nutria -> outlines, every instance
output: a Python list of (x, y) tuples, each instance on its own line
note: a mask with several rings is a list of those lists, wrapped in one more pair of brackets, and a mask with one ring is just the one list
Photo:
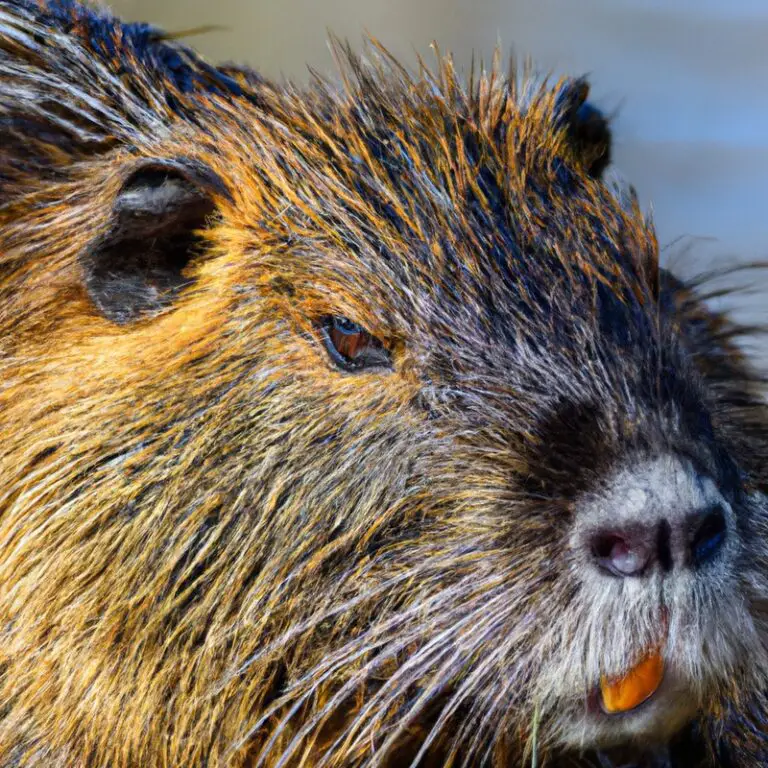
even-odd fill
[(603, 179), (612, 144), (608, 121), (588, 100), (585, 80), (541, 81), (496, 67), (462, 81), (449, 59), (411, 75), (373, 41), (364, 60), (338, 45), (342, 85), (280, 86), (236, 66), (216, 68), (150, 26), (124, 23), (69, 0), (0, 0), (0, 689), (0, 767), (158, 767), (638, 765), (753, 767), (765, 761), (768, 425), (760, 378), (738, 344), (741, 327), (703, 304), (701, 285), (685, 283), (659, 267), (657, 239), (630, 189)]

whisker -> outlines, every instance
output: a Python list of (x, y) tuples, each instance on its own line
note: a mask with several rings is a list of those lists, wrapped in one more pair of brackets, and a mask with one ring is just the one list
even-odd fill
[[(398, 687), (401, 680), (424, 665), (430, 666), (431, 660), (428, 654), (435, 648), (438, 658), (446, 654), (447, 650), (439, 648), (445, 641), (463, 630), (466, 626), (475, 624), (479, 615), (492, 609), (497, 602), (508, 599), (508, 595), (503, 592), (492, 599), (483, 601), (457, 624), (453, 625), (432, 639), (399, 669), (384, 685), (358, 715), (357, 722), (365, 722), (365, 728), (361, 733), (347, 748), (356, 749), (367, 733), (380, 726), (380, 719), (402, 692)], [(384, 754), (391, 747), (395, 740), (413, 721), (429, 702), (445, 685), (447, 680), (452, 678), (446, 674), (455, 665), (457, 660), (468, 655), (468, 649), (459, 647), (441, 667), (432, 674), (432, 680), (437, 682), (426, 688), (410, 708), (407, 716), (401, 717), (396, 730), (384, 743), (381, 749)], [(480, 647), (486, 638), (482, 633), (470, 646), (469, 653)], [(385, 699), (384, 696), (390, 689), (394, 690)], [(421, 675), (411, 675), (417, 680)], [(489, 618), (486, 623), (492, 623)]]
[[(506, 646), (496, 650), (479, 663), (468, 677), (451, 697), (443, 708), (439, 717), (424, 741), (412, 764), (415, 766), (427, 752), (447, 723), (450, 718), (464, 701), (471, 696), (484, 681), (488, 671), (493, 669), (503, 657), (502, 650), (507, 651)], [(470, 649), (470, 654), (485, 647), (489, 635), (498, 629), (498, 625), (507, 620), (509, 615), (512, 611), (510, 607), (505, 614), (494, 622), (490, 622), (486, 632), (479, 637), (475, 638)], [(382, 747), (385, 753), (388, 746), (394, 743), (396, 734), (390, 737), (391, 743)], [(461, 651), (466, 655), (466, 651)]]
[[(438, 593), (425, 603), (418, 603), (395, 615), (382, 624), (375, 625), (361, 635), (349, 641), (330, 658), (311, 670), (292, 685), (290, 690), (295, 691), (308, 684), (307, 689), (294, 703), (275, 728), (270, 738), (260, 754), (257, 765), (261, 765), (280, 736), (304, 703), (321, 685), (329, 680), (335, 673), (348, 667), (359, 659), (383, 646), (385, 650), (366, 664), (352, 676), (321, 710), (308, 719), (285, 750), (287, 758), (294, 752), (303, 738), (322, 723), (371, 673), (417, 640), (424, 630), (418, 627), (410, 634), (398, 633), (396, 643), (391, 642), (390, 633), (417, 614), (432, 610), (438, 615), (444, 610), (443, 602), (446, 594), (450, 595), (456, 592), (456, 584)], [(286, 697), (282, 697), (266, 710), (261, 716), (233, 746), (233, 751), (243, 746), (260, 727), (286, 703)], [(465, 587), (476, 589), (471, 579), (467, 578)]]

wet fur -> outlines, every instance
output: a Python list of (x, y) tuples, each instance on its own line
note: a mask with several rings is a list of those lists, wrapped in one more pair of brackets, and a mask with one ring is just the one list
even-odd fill
[[(765, 759), (766, 528), (764, 494), (768, 489), (768, 419), (761, 382), (735, 344), (742, 329), (705, 309), (696, 292), (659, 269), (656, 236), (632, 197), (599, 179), (609, 154), (604, 131), (578, 129), (587, 88), (581, 80), (544, 84), (493, 69), (462, 86), (449, 60), (413, 78), (373, 45), (369, 66), (339, 48), (345, 88), (275, 85), (236, 67), (215, 69), (146, 26), (120, 24), (73, 3), (0, 0), (0, 750), (0, 766), (401, 766), (423, 756), (425, 765), (520, 765), (536, 740), (540, 765), (754, 766)], [(620, 670), (657, 632), (656, 608), (646, 595), (633, 604), (619, 589), (596, 598), (574, 570), (567, 539), (580, 503), (617, 468), (664, 450), (695, 456), (732, 495), (739, 522), (739, 557), (722, 590), (702, 585), (674, 633), (692, 667), (704, 664), (699, 717), (648, 755), (634, 744), (601, 753), (562, 748), (562, 724), (603, 664)], [(126, 184), (168, 172), (203, 202), (189, 262), (175, 272), (152, 267), (138, 283), (127, 279), (146, 264), (99, 262), (121, 238), (115, 206)], [(394, 372), (344, 375), (334, 370), (318, 339), (316, 320), (330, 314), (354, 318), (393, 349)], [(144, 223), (170, 215), (162, 194)]]

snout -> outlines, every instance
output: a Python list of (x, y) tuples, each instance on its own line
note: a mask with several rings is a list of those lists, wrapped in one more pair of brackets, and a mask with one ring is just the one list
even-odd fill
[(579, 727), (587, 729), (596, 743), (617, 743), (626, 738), (660, 738), (670, 735), (694, 714), (704, 694), (741, 653), (739, 638), (730, 635), (729, 626), (745, 625), (734, 572), (740, 545), (734, 510), (724, 489), (685, 458), (667, 454), (625, 465), (576, 502), (570, 543), (573, 568), (579, 579), (580, 621), (586, 629), (580, 640), (579, 651), (587, 661), (582, 671), (583, 683), (577, 677), (563, 688), (563, 694), (587, 689), (585, 714), (578, 719)]
[(736, 664), (749, 657), (755, 634), (740, 591), (737, 563), (742, 546), (730, 489), (724, 488), (686, 458), (672, 454), (637, 460), (619, 469), (575, 502), (570, 536), (571, 574), (580, 583), (575, 601), (577, 620), (570, 625), (575, 644), (550, 682), (554, 699), (575, 701), (572, 718), (563, 728), (563, 743), (611, 745), (634, 741), (663, 742), (686, 724), (708, 702)]
[(668, 578), (695, 571), (705, 578), (708, 568), (728, 558), (730, 540), (734, 535), (733, 509), (714, 481), (696, 470), (690, 462), (673, 456), (666, 456), (636, 464), (620, 471), (600, 489), (592, 493), (579, 507), (572, 544), (582, 567), (613, 578), (640, 579), (656, 575)]

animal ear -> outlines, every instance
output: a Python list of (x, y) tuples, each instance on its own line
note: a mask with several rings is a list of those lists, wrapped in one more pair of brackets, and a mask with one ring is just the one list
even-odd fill
[(589, 85), (585, 79), (579, 78), (567, 82), (558, 96), (556, 107), (557, 118), (564, 124), (575, 152), (589, 176), (599, 179), (611, 161), (612, 137), (609, 121), (603, 113), (587, 100), (589, 93)]
[(187, 160), (143, 160), (130, 170), (113, 202), (110, 224), (106, 233), (80, 257), (86, 288), (93, 302), (102, 314), (113, 322), (124, 324), (157, 313), (170, 305), (184, 286), (191, 283), (188, 267), (192, 259), (203, 251), (202, 234), (216, 210), (215, 198), (227, 195), (227, 189), (221, 179), (209, 168)]

